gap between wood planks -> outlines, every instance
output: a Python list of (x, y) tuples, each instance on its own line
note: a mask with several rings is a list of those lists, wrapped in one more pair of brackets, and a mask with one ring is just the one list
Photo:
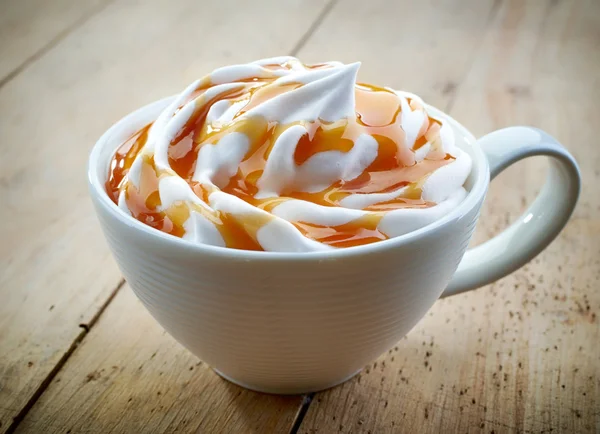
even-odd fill
[[(112, 291), (108, 297), (88, 323), (82, 323), (78, 325), (82, 330), (49, 373), (39, 385), (25, 405), (13, 419), (5, 434), (13, 434), (27, 414), (42, 395), (95, 324), (125, 284), (125, 279), (121, 279)], [(79, 28), (116, 0), (107, 0), (68, 26), (4, 77), (0, 78), (0, 89), (15, 78), (30, 65), (34, 63), (59, 44), (70, 34)], [(338, 0), (329, 0), (317, 17), (290, 51), (290, 55), (295, 56), (302, 48), (318, 28), (335, 5)], [(296, 434), (307, 412), (311, 401), (315, 394), (304, 395), (303, 400), (290, 429), (290, 434)]]
[(304, 47), (306, 43), (314, 33), (320, 26), (324, 20), (336, 4), (338, 0), (330, 0), (320, 13), (312, 24), (305, 33), (298, 41), (295, 45), (290, 52), (290, 56), (296, 56), (300, 50)]
[[(89, 322), (78, 325), (83, 329), (47, 376), (40, 384), (30, 399), (18, 414), (13, 418), (13, 422), (8, 428), (7, 433), (13, 433), (29, 411), (41, 396), (101, 316), (124, 285), (126, 280), (122, 279)], [(115, 0), (108, 0), (82, 17), (70, 26), (61, 32), (48, 43), (12, 71), (6, 76), (0, 80), (0, 88), (7, 83), (57, 45), (73, 31), (80, 27)], [(306, 44), (314, 33), (320, 26), (339, 0), (330, 0), (323, 9), (308, 29), (300, 38), (290, 52), (290, 55), (295, 56)], [(289, 434), (297, 434), (316, 393), (305, 394), (290, 429)], [(459, 88), (470, 68), (467, 68), (465, 75), (458, 83), (450, 83), (444, 91), (450, 93), (449, 100), (444, 111), (449, 112), (454, 104)], [(489, 22), (494, 19), (503, 0), (495, 0), (487, 20)], [(471, 64), (476, 57), (481, 44), (473, 49)]]
[(57, 363), (36, 389), (28, 401), (15, 417), (8, 428), (5, 434), (10, 434), (14, 432), (20, 423), (47, 388), (89, 332), (91, 328), (95, 325), (102, 314), (115, 297), (119, 291), (125, 284), (125, 280), (121, 279), (117, 286), (113, 290), (109, 296), (88, 323), (82, 323), (78, 326), (83, 329), (74, 340), (70, 346)]
[[(448, 113), (452, 110), (461, 86), (465, 81), (476, 59), (485, 39), (485, 35), (491, 28), (489, 25), (495, 18), (504, 0), (494, 0), (486, 21), (489, 26), (482, 36), (479, 43), (473, 48), (469, 64), (460, 80), (456, 83), (447, 83), (446, 87), (441, 92), (449, 95), (448, 101), (444, 108), (444, 112)], [(303, 400), (296, 416), (291, 426), (289, 434), (297, 434), (313, 400), (318, 392), (304, 395)], [(315, 31), (338, 0), (333, 0), (327, 5), (306, 34), (300, 40), (296, 46), (292, 51), (292, 55), (296, 55), (309, 39)]]
[(8, 73), (4, 77), (0, 78), (0, 89), (5, 85), (11, 81), (29, 66), (35, 62), (65, 39), (68, 35), (82, 26), (93, 17), (104, 9), (115, 0), (107, 0), (94, 8), (93, 8), (70, 25), (68, 26), (48, 41), (48, 43), (43, 46)]
[(303, 400), (291, 426), (289, 434), (297, 434), (301, 426), (305, 416), (307, 414), (309, 407), (317, 392), (313, 392), (303, 396)]

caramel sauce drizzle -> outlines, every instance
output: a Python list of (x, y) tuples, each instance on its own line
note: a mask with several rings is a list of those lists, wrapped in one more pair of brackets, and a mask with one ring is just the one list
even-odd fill
[[(453, 156), (443, 152), (439, 135), (441, 123), (427, 116), (411, 149), (406, 143), (406, 137), (401, 125), (401, 109), (399, 96), (387, 89), (367, 84), (356, 84), (355, 89), (356, 117), (332, 122), (317, 121), (296, 123), (304, 126), (308, 132), (299, 140), (293, 159), (298, 167), (318, 153), (328, 151), (350, 152), (360, 134), (368, 134), (376, 140), (378, 147), (377, 157), (357, 178), (347, 181), (338, 181), (321, 192), (282, 191), (278, 198), (256, 199), (257, 183), (263, 172), (271, 150), (278, 136), (294, 124), (282, 125), (257, 117), (240, 117), (245, 113), (273, 97), (302, 87), (301, 83), (270, 85), (277, 78), (252, 78), (240, 81), (238, 86), (207, 100), (205, 93), (213, 84), (205, 77), (184, 103), (195, 100), (194, 113), (170, 144), (167, 155), (171, 169), (189, 183), (195, 194), (205, 203), (216, 187), (192, 181), (200, 147), (214, 145), (227, 134), (239, 132), (248, 136), (250, 146), (236, 173), (220, 191), (234, 195), (252, 205), (269, 213), (279, 204), (290, 199), (303, 200), (326, 206), (339, 206), (342, 200), (352, 194), (383, 193), (406, 187), (402, 195), (392, 200), (377, 203), (363, 209), (370, 213), (346, 224), (335, 226), (323, 226), (302, 222), (292, 222), (304, 236), (334, 247), (348, 247), (380, 241), (389, 238), (377, 228), (386, 211), (403, 208), (426, 208), (436, 204), (422, 200), (422, 185), (431, 173), (454, 160)], [(184, 202), (177, 202), (162, 210), (157, 184), (163, 174), (156, 167), (152, 156), (143, 155), (139, 189), (126, 181), (126, 175), (146, 142), (152, 123), (135, 133), (118, 148), (111, 162), (106, 190), (116, 204), (120, 193), (124, 190), (127, 206), (135, 218), (154, 228), (179, 237), (185, 234), (184, 225), (193, 210), (207, 218), (217, 227), (227, 247), (248, 250), (263, 250), (257, 239), (257, 231), (274, 217), (270, 215), (235, 215)], [(206, 124), (206, 117), (213, 104), (224, 99), (245, 103), (230, 123), (220, 126)], [(429, 142), (431, 148), (424, 160), (416, 164), (414, 152)], [(291, 69), (285, 62), (281, 65), (265, 65), (266, 70)], [(408, 99), (413, 110), (422, 108), (417, 100)], [(311, 65), (310, 69), (330, 67), (326, 65)]]

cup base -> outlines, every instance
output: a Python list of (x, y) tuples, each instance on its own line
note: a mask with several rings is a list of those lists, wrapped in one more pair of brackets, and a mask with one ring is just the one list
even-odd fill
[(241, 382), (225, 374), (214, 368), (213, 371), (225, 380), (246, 389), (261, 393), (279, 395), (295, 395), (313, 393), (332, 388), (338, 386), (354, 377), (362, 371), (362, 368), (353, 373), (352, 374), (341, 379), (325, 385), (306, 389), (301, 387), (299, 388), (266, 388)]

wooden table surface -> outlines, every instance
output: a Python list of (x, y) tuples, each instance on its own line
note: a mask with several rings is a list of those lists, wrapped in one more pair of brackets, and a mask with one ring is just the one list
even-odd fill
[[(597, 128), (600, 122), (600, 1), (596, 0), (271, 0), (247, 2), (178, 0), (0, 0), (0, 381), (0, 432), (55, 433), (149, 433), (170, 432), (329, 433), (600, 432), (600, 164)], [(88, 197), (85, 177), (86, 159), (95, 140), (110, 124), (137, 107), (177, 91), (217, 66), (291, 53), (310, 63), (322, 60), (363, 61), (359, 79), (419, 93), (428, 102), (448, 111), (477, 135), (508, 125), (530, 124), (544, 129), (564, 142), (580, 162), (584, 183), (580, 204), (568, 226), (546, 251), (522, 269), (492, 285), (437, 302), (421, 323), (393, 348), (344, 385), (315, 395), (282, 397), (254, 393), (225, 382), (168, 336), (143, 308), (123, 281), (102, 237)], [(509, 169), (493, 182), (474, 240), (478, 243), (497, 233), (525, 209), (543, 182), (547, 162), (532, 158)]]

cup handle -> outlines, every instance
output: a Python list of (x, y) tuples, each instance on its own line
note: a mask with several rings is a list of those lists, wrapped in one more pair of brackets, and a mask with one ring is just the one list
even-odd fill
[(442, 297), (453, 295), (483, 286), (505, 276), (521, 267), (542, 251), (558, 234), (568, 221), (576, 205), (581, 186), (581, 180), (578, 165), (573, 157), (558, 141), (548, 134), (536, 128), (528, 127), (510, 127), (487, 134), (478, 141), (489, 161), (491, 179), (512, 164), (524, 158), (541, 155), (551, 157), (550, 164), (545, 183), (535, 200), (519, 219), (497, 236), (478, 246), (468, 250), (463, 257), (453, 278), (443, 293)]

